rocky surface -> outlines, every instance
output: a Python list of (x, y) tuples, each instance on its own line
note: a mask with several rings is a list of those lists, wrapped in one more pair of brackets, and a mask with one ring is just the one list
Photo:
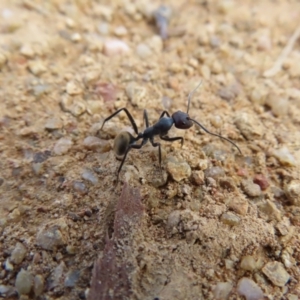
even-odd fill
[[(0, 183), (0, 297), (9, 299), (121, 299), (125, 295), (129, 299), (273, 299), (296, 300), (300, 295), (300, 273), (298, 263), (300, 259), (300, 122), (300, 73), (299, 34), (300, 2), (295, 0), (264, 1), (233, 1), (229, 0), (197, 1), (112, 1), (79, 0), (17, 1), (1, 0), (0, 5), (0, 143), (1, 162)], [(102, 121), (119, 108), (127, 107), (141, 132), (144, 127), (143, 110), (147, 109), (151, 126), (165, 109), (171, 114), (179, 110), (186, 112), (188, 95), (202, 81), (202, 86), (194, 93), (188, 114), (212, 132), (224, 136), (238, 145), (242, 155), (230, 143), (206, 133), (195, 125), (186, 131), (173, 128), (169, 133), (170, 137), (184, 137), (184, 143), (162, 141), (162, 171), (158, 161), (158, 149), (149, 143), (139, 150), (134, 149), (130, 152), (120, 173), (118, 185), (116, 174), (121, 161), (114, 154), (114, 138), (123, 130), (135, 133), (125, 113), (108, 121), (101, 131)]]

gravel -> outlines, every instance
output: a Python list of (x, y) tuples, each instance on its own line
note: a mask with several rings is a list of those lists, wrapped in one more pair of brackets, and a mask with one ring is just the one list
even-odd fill
[[(0, 297), (19, 299), (87, 299), (91, 289), (92, 267), (100, 259), (101, 285), (96, 279), (93, 291), (98, 296), (134, 295), (140, 299), (262, 299), (264, 295), (269, 298), (294, 300), (299, 287), (298, 270), (299, 253), (298, 248), (300, 216), (299, 203), (299, 109), (300, 93), (296, 83), (300, 73), (297, 41), (300, 31), (291, 20), (291, 12), (299, 11), (296, 1), (256, 2), (254, 14), (251, 3), (227, 0), (186, 3), (182, 6), (173, 0), (160, 6), (148, 0), (104, 3), (100, 1), (27, 1), (0, 1), (0, 83), (0, 150), (1, 154), (0, 205), (1, 254)], [(150, 125), (154, 125), (165, 108), (171, 115), (177, 111), (186, 112), (189, 92), (201, 81), (203, 85), (192, 97), (188, 114), (214, 131), (233, 140), (243, 149), (243, 157), (234, 155), (227, 143), (203, 134), (194, 126), (188, 130), (173, 128), (168, 133), (169, 137), (183, 136), (185, 141), (182, 148), (178, 142), (168, 143), (155, 136), (155, 142), (162, 142), (162, 175), (158, 165), (157, 149), (150, 144), (129, 154), (117, 184), (116, 173), (120, 163), (112, 148), (116, 136), (124, 130), (134, 133), (124, 111), (105, 124), (100, 133), (103, 120), (122, 107), (127, 107), (141, 132), (145, 131), (144, 108), (148, 111)], [(138, 210), (134, 195), (120, 196), (124, 184), (141, 194)]]

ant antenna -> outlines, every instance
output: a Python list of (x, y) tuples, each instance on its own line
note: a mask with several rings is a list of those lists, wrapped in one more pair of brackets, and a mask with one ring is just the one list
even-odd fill
[(190, 104), (192, 97), (194, 93), (202, 84), (202, 79), (200, 82), (196, 87), (197, 88), (193, 88), (195, 89), (191, 91), (188, 96), (188, 101), (187, 114), (188, 114), (190, 106)]
[(233, 146), (237, 148), (241, 155), (242, 155), (242, 153), (240, 149), (234, 142), (227, 138), (217, 134), (211, 132), (205, 128), (205, 127), (195, 120), (190, 118), (190, 117), (187, 118), (195, 123), (207, 133), (211, 135), (216, 136), (227, 141), (233, 145)]

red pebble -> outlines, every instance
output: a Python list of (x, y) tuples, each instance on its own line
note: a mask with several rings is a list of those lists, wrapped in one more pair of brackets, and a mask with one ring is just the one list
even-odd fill
[(243, 177), (247, 177), (248, 173), (246, 169), (242, 168), (241, 168), (237, 171), (237, 175)]
[(261, 189), (262, 190), (266, 190), (269, 186), (270, 185), (267, 178), (262, 174), (258, 174), (254, 176), (253, 182), (259, 185)]

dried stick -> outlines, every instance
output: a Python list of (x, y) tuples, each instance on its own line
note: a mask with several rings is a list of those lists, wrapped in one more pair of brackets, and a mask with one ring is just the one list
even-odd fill
[(300, 36), (300, 26), (299, 26), (290, 38), (287, 44), (283, 50), (273, 66), (273, 67), (268, 70), (266, 70), (263, 74), (264, 77), (272, 77), (278, 73), (281, 69), (283, 63), (287, 56), (289, 55), (293, 48), (295, 43)]

